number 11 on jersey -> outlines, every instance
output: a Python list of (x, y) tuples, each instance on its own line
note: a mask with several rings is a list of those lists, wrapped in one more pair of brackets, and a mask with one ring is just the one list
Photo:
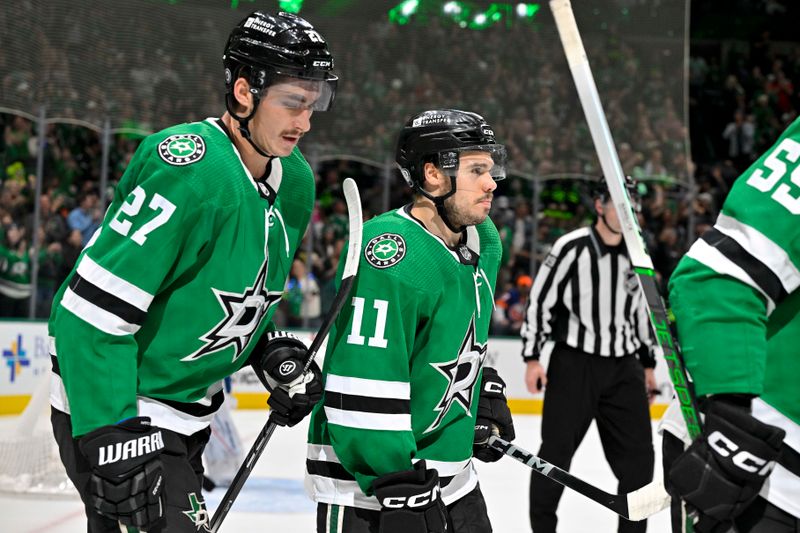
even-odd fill
[[(377, 314), (375, 322), (375, 332), (366, 340), (369, 347), (386, 348), (388, 344), (388, 340), (384, 337), (385, 331), (388, 307), (388, 301), (385, 300), (375, 299), (372, 307), (376, 310)], [(351, 303), (354, 308), (351, 331), (347, 338), (347, 343), (355, 345), (365, 345), (365, 337), (361, 335), (361, 331), (365, 305), (365, 299), (361, 297), (353, 297)]]

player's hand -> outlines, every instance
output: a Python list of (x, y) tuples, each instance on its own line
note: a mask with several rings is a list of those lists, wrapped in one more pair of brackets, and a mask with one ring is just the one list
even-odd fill
[(497, 432), (501, 438), (511, 442), (515, 437), (515, 433), (512, 418), (505, 394), (505, 383), (499, 376), (495, 369), (486, 367), (483, 371), (479, 401), (475, 425), (473, 452), (474, 457), (485, 462), (493, 462), (498, 460), (503, 456), (502, 452), (489, 447), (488, 441), (493, 432)]
[(79, 448), (91, 465), (90, 495), (88, 503), (99, 513), (125, 525), (149, 531), (159, 525), (163, 519), (164, 507), (162, 464), (159, 457), (164, 447), (164, 443), (161, 429), (150, 425), (149, 417), (135, 417), (116, 425), (104, 426), (79, 438)]
[(746, 408), (721, 401), (712, 399), (706, 411), (705, 423), (702, 434), (674, 462), (669, 471), (669, 484), (686, 503), (689, 508), (699, 512), (699, 520), (695, 528), (698, 532), (719, 530), (719, 525), (729, 523), (745, 510), (756, 498), (762, 486), (774, 467), (785, 434), (784, 430), (761, 422), (750, 415)]
[(446, 507), (442, 501), (437, 470), (426, 469), (426, 462), (420, 459), (410, 470), (391, 473), (378, 477), (373, 483), (374, 493), (381, 505), (379, 529), (377, 533), (443, 533), (447, 532)]
[(541, 392), (547, 383), (546, 371), (545, 370), (538, 360), (531, 360), (526, 363), (525, 383), (528, 390), (531, 394), (537, 394)]
[(271, 409), (270, 418), (276, 423), (283, 426), (294, 426), (310, 413), (314, 406), (322, 397), (322, 379), (321, 372), (317, 364), (313, 362), (306, 373), (302, 373), (308, 351), (304, 343), (293, 334), (286, 332), (267, 332), (251, 357), (251, 363), (257, 375), (270, 393), (268, 404)]

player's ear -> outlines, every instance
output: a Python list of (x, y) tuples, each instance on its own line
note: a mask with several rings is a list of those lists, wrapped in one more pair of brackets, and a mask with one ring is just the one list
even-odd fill
[(443, 181), (444, 175), (432, 162), (426, 162), (423, 167), (423, 187), (428, 191), (436, 195), (437, 191), (443, 187)]
[(250, 91), (250, 85), (244, 77), (240, 77), (234, 82), (233, 93), (237, 106), (236, 112), (241, 116), (247, 116), (251, 112), (253, 103), (253, 97)]

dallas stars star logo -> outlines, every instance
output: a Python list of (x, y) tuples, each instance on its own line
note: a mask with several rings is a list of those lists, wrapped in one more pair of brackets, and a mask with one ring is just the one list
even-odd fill
[(199, 532), (202, 526), (204, 531), (209, 531), (208, 525), (209, 523), (209, 516), (205, 506), (205, 502), (198, 500), (196, 493), (193, 492), (188, 495), (191, 508), (191, 511), (183, 511), (183, 514), (187, 515)]
[(487, 352), (486, 343), (481, 344), (476, 342), (475, 319), (473, 315), (457, 356), (453, 361), (439, 363), (430, 364), (448, 380), (448, 386), (443, 396), (434, 409), (438, 413), (432, 424), (426, 429), (424, 433), (430, 432), (436, 429), (441, 423), (454, 405), (459, 405), (467, 415), (471, 416), (470, 408), (472, 399), (474, 386), (480, 369)]
[(204, 141), (201, 136), (194, 134), (177, 134), (167, 138), (158, 145), (158, 151), (159, 155), (163, 160), (171, 165), (178, 166), (188, 165), (199, 160), (204, 156), (206, 149)]
[(368, 262), (375, 267), (381, 269), (387, 268), (396, 264), (403, 259), (406, 253), (406, 244), (403, 238), (397, 234), (385, 233), (370, 240), (365, 248), (365, 256)]
[[(182, 359), (182, 361), (192, 361), (221, 350), (230, 346), (234, 348), (232, 363), (239, 358), (264, 317), (274, 305), (278, 303), (282, 296), (282, 291), (269, 291), (266, 286), (268, 267), (268, 252), (265, 245), (265, 257), (252, 286), (248, 287), (241, 293), (223, 291), (211, 288), (225, 313), (224, 318), (210, 331), (199, 338), (206, 343), (200, 349)], [(264, 231), (268, 231), (268, 217)]]

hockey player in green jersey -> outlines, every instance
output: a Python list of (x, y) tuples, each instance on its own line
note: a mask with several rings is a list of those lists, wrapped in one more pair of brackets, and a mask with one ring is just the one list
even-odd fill
[(293, 425), (307, 415), (322, 393), (320, 369), (281, 375), (281, 370), (302, 369), (307, 350), (301, 341), (275, 329), (271, 321), (314, 205), (314, 176), (296, 144), (310, 128), (311, 114), (329, 108), (336, 88), (332, 57), (325, 41), (306, 20), (288, 13), (268, 14), (256, 11), (240, 22), (230, 34), (224, 52), (227, 111), (222, 118), (171, 127), (145, 138), (126, 170), (99, 231), (92, 238), (54, 301), (50, 324), (53, 366), (52, 423), (64, 465), (85, 503), (90, 532), (120, 531), (118, 522), (150, 531), (191, 532), (208, 529), (208, 517), (201, 493), (203, 448), (208, 440), (210, 419), (223, 401), (222, 380), (249, 362), (271, 391), (271, 417), (280, 424)]
[(494, 297), (493, 290), (503, 251), (498, 233), (488, 216), (497, 180), (505, 176), (506, 148), (496, 143), (491, 127), (477, 114), (455, 110), (429, 110), (408, 120), (399, 137), (396, 160), (406, 181), (415, 191), (414, 203), (379, 216), (365, 224), (362, 263), (352, 290), (351, 305), (339, 315), (329, 338), (323, 373), (325, 384), (323, 399), (312, 412), (307, 459), (307, 488), (318, 505), (317, 532), (379, 533), (490, 532), (491, 528), (471, 457), (494, 461), (501, 455), (485, 445), (494, 426), (505, 439), (514, 439), (514, 429), (504, 393), (504, 383), (492, 368), (483, 368)]
[(683, 498), (689, 509), (699, 513), (695, 531), (729, 531), (732, 525), (738, 533), (783, 533), (800, 531), (800, 288), (800, 120), (794, 121), (771, 148), (737, 179), (713, 228), (696, 241), (676, 269), (670, 281), (670, 299), (676, 319), (679, 340), (688, 371), (693, 380), (701, 411), (705, 412), (703, 432), (684, 453), (680, 438), (689, 442), (679, 412), (671, 405), (674, 416), (663, 422), (665, 463), (671, 491)]

